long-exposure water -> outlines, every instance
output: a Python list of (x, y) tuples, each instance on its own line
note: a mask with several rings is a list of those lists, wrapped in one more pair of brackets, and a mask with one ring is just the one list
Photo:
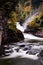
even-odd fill
[[(37, 37), (31, 34), (23, 33), (25, 39), (22, 41), (16, 43), (13, 43), (10, 45), (8, 47), (7, 45), (4, 46), (5, 47), (5, 56), (2, 55), (2, 57), (0, 57), (0, 65), (43, 65), (38, 56), (39, 54), (43, 50), (43, 38)], [(26, 22), (28, 21), (26, 20), (26, 22), (24, 24), (26, 24), (26, 25), (24, 25), (25, 27), (22, 26), (22, 27), (20, 26), (20, 24), (17, 23), (17, 25), (16, 25), (18, 29), (20, 29), (21, 31), (24, 32), (25, 29), (27, 25), (27, 23)], [(30, 19), (28, 19), (30, 21)], [(33, 19), (33, 17), (32, 18)], [(21, 27), (21, 28), (20, 27)], [(9, 48), (8, 48), (9, 47)], [(7, 56), (8, 55), (8, 56)]]

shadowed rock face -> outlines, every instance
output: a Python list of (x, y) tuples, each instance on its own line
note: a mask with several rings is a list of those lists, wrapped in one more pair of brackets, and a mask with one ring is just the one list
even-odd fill
[(17, 32), (13, 31), (10, 29), (8, 29), (8, 37), (7, 42), (8, 44), (14, 42), (12, 43), (17, 42), (18, 42), (25, 39), (24, 38), (24, 37), (21, 31), (17, 29)]
[(1, 42), (0, 49), (0, 57), (2, 55), (3, 51), (2, 43), (6, 40), (7, 40), (7, 36), (8, 26), (7, 22), (8, 18), (6, 16), (5, 18), (5, 13), (3, 9), (0, 8), (0, 31), (1, 35), (0, 33), (1, 38)]
[(7, 40), (7, 37), (8, 25), (7, 23), (8, 17), (5, 16), (5, 11), (2, 9), (0, 9), (0, 28), (2, 31), (2, 41), (5, 40)]
[(41, 37), (43, 37), (43, 30), (36, 32), (36, 34), (34, 35)]
[(43, 57), (43, 50), (42, 50), (39, 55), (41, 57)]
[(6, 17), (4, 17), (2, 21), (3, 32), (2, 35), (2, 41), (5, 40), (7, 40), (7, 34), (8, 28), (7, 19), (5, 20)]

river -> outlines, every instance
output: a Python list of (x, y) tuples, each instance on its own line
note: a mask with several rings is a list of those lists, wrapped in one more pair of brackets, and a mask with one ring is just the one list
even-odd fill
[[(11, 43), (13, 44), (9, 45), (9, 49), (7, 45), (3, 46), (5, 47), (5, 54), (6, 56), (4, 56), (0, 57), (0, 65), (43, 65), (40, 60), (38, 56), (39, 54), (43, 49), (43, 38), (37, 37), (31, 34), (24, 33), (25, 28), (26, 30), (27, 22), (26, 24), (27, 20), (26, 20), (24, 24), (22, 25), (24, 26), (20, 26), (20, 24), (18, 22), (16, 25), (18, 29), (22, 31), (23, 34), (25, 39), (22, 41), (15, 43)], [(37, 13), (34, 15), (33, 14), (33, 18), (32, 16), (30, 20), (29, 18), (28, 21), (29, 21), (34, 18), (34, 17), (36, 15)], [(25, 23), (26, 25), (24, 25)], [(8, 55), (9, 56), (7, 56), (7, 55)]]

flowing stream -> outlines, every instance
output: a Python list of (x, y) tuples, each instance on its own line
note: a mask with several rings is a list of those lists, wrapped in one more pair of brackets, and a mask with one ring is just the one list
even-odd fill
[[(38, 12), (36, 12), (36, 13), (26, 20), (23, 24), (23, 26), (21, 26), (17, 21), (16, 27), (20, 30), (21, 30), (23, 34), (25, 39), (22, 41), (15, 43), (10, 44), (12, 45), (6, 46), (7, 45), (3, 46), (7, 49), (5, 49), (5, 54), (6, 56), (1, 55), (4, 57), (0, 57), (0, 59), (3, 59), (5, 60), (3, 61), (1, 60), (0, 63), (0, 65), (4, 65), (3, 64), (5, 62), (6, 65), (9, 64), (7, 65), (11, 64), (9, 65), (41, 65), (41, 63), (38, 59), (40, 58), (38, 56), (41, 51), (42, 49), (43, 51), (43, 38), (37, 37), (31, 34), (24, 33), (25, 28), (26, 29), (28, 22), (32, 21), (34, 18), (34, 16), (38, 14)], [(2, 62), (4, 62), (2, 64), (1, 62)], [(8, 49), (8, 47), (9, 47), (9, 48)], [(35, 62), (34, 63), (34, 61), (35, 61)], [(32, 63), (33, 63), (34, 64), (32, 64)]]

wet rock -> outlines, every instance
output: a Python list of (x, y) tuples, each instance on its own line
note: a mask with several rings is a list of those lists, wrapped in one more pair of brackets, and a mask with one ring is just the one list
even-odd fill
[(16, 33), (14, 33), (10, 28), (8, 31), (8, 40), (7, 38), (8, 42), (7, 40), (8, 43), (17, 42), (18, 40)]
[(29, 54), (35, 55), (36, 53), (37, 52), (30, 51)]
[(24, 32), (25, 33), (29, 33), (30, 31), (30, 29), (28, 25)]
[(25, 45), (20, 45), (20, 47), (25, 47)]
[(29, 49), (27, 48), (22, 49), (25, 51)]
[(32, 50), (29, 50), (25, 53), (27, 54), (34, 55), (38, 52), (36, 52)]
[(11, 49), (9, 46), (4, 47), (4, 45), (3, 45), (1, 46), (0, 47), (0, 56), (8, 56), (12, 53), (13, 53), (12, 47)]
[(37, 31), (35, 35), (41, 37), (43, 37), (43, 30), (39, 30), (41, 31)]
[(25, 53), (28, 54), (30, 52), (28, 51)]
[(19, 51), (18, 47), (16, 50), (15, 48), (16, 52), (20, 52)]
[(19, 41), (24, 40), (24, 37), (21, 31), (17, 29), (17, 33), (16, 33), (18, 37)]
[(39, 54), (40, 57), (43, 57), (43, 49)]
[(21, 26), (22, 26), (25, 20), (22, 20), (22, 18), (19, 22)]
[(33, 34), (37, 31), (36, 30), (35, 28), (31, 28), (28, 24), (27, 27), (24, 32), (25, 33), (29, 33)]
[(19, 30), (16, 31), (18, 32), (13, 31), (10, 29), (8, 29), (7, 36), (7, 40), (3, 40), (2, 43), (2, 45), (7, 44), (8, 44), (21, 41), (22, 40), (24, 40), (24, 37), (21, 31)]

